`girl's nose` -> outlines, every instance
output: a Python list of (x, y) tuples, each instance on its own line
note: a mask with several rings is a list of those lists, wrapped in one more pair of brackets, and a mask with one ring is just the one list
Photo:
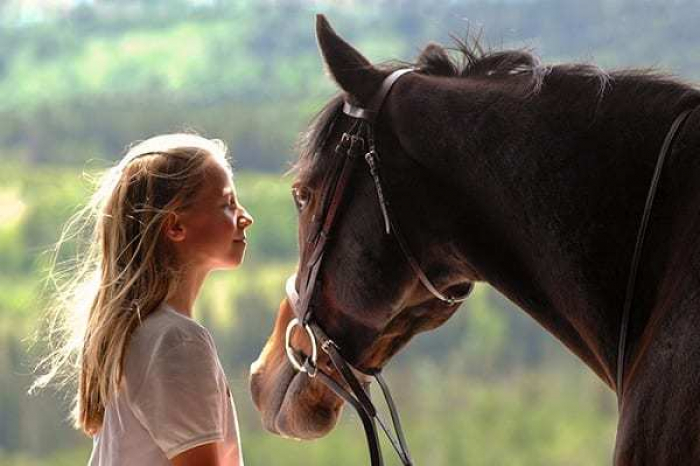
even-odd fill
[(241, 208), (241, 212), (239, 216), (238, 217), (237, 222), (238, 228), (243, 229), (248, 227), (253, 224), (254, 221), (251, 215), (243, 208)]

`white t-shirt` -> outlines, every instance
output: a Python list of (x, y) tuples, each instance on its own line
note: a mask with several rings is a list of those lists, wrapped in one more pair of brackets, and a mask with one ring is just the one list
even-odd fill
[(158, 310), (145, 319), (133, 334), (127, 348), (121, 388), (118, 396), (106, 406), (103, 427), (93, 438), (93, 450), (88, 466), (171, 466), (170, 459), (187, 450), (207, 443), (220, 442), (220, 457), (225, 465), (243, 466), (235, 407), (212, 337), (205, 327), (163, 303)]

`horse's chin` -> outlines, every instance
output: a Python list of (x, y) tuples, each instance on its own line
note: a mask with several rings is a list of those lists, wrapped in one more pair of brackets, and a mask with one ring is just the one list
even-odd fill
[(315, 439), (325, 436), (335, 427), (342, 408), (342, 402), (316, 379), (311, 379), (304, 374), (299, 373), (294, 376), (289, 385), (282, 403), (276, 417), (276, 427), (280, 434), (287, 437), (306, 440)]
[(309, 378), (306, 374), (296, 372), (290, 367), (282, 371), (275, 380), (268, 380), (267, 383), (272, 383), (272, 388), (269, 392), (265, 392), (262, 386), (261, 374), (254, 374), (251, 378), (251, 390), (254, 402), (261, 414), (263, 425), (268, 431), (284, 437), (305, 440), (317, 439), (328, 434), (336, 425), (342, 409), (342, 401), (329, 390), (318, 380)]

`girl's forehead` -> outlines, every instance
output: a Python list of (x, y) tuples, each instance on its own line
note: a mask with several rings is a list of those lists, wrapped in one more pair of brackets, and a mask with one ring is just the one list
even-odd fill
[(204, 174), (205, 178), (202, 191), (202, 197), (221, 197), (229, 194), (236, 195), (235, 186), (230, 171), (225, 169), (217, 163), (212, 163), (207, 169)]

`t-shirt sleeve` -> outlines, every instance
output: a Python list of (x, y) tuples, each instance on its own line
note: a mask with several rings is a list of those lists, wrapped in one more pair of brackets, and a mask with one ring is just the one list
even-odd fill
[(156, 350), (147, 363), (145, 372), (139, 385), (129, 397), (135, 415), (149, 432), (157, 445), (169, 459), (198, 445), (224, 440), (223, 411), (222, 401), (225, 397), (218, 382), (218, 359), (214, 350), (204, 339), (196, 338), (184, 340), (169, 348)]

